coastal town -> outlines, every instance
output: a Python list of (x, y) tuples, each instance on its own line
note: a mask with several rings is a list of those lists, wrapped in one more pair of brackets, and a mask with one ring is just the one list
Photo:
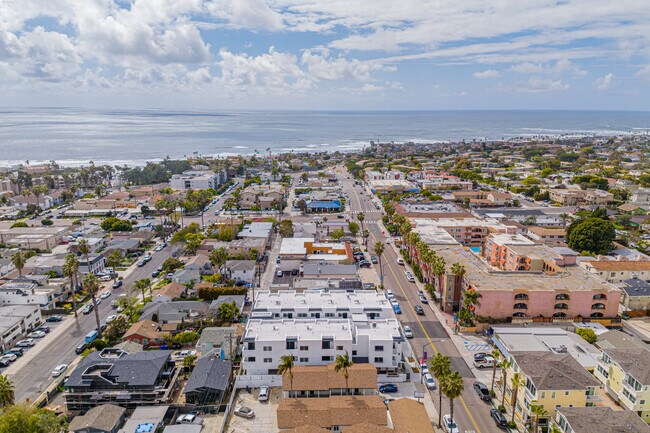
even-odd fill
[(562, 136), (432, 143), (370, 142), (357, 152), (274, 153), (270, 151), (236, 156), (192, 156), (148, 162), (145, 166), (59, 165), (56, 161), (23, 163), (0, 168), (0, 405), (17, 419), (35, 419), (49, 432), (100, 433), (314, 433), (318, 432), (455, 433), (650, 433), (650, 136), (641, 133), (617, 136)]

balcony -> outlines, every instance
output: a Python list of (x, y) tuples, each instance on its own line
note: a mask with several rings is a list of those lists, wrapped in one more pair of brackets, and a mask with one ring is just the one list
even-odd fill
[(559, 310), (565, 310), (569, 309), (569, 308), (568, 304), (564, 303), (559, 303), (554, 305), (554, 309)]
[(517, 310), (522, 309), (527, 310), (528, 307), (527, 304), (523, 303), (516, 303), (515, 305), (514, 303), (513, 309)]
[(596, 310), (604, 310), (606, 308), (605, 304), (601, 303), (594, 303), (596, 304), (592, 304), (591, 309)]
[(559, 294), (555, 296), (555, 300), (560, 301), (566, 301), (570, 300), (570, 296), (567, 294)]
[(629, 393), (635, 397), (636, 397), (637, 390), (628, 382), (625, 379), (621, 381), (622, 385), (627, 389)]

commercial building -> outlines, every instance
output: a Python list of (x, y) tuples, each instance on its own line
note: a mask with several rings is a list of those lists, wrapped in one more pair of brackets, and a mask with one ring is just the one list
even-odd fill
[(471, 217), (471, 214), (459, 206), (452, 202), (443, 201), (427, 202), (420, 202), (402, 201), (395, 204), (395, 212), (402, 215), (413, 218), (448, 218)]
[(296, 365), (325, 365), (334, 361), (337, 355), (348, 353), (354, 363), (372, 363), (380, 374), (397, 374), (401, 369), (403, 362), (403, 345), (405, 340), (398, 322), (394, 319), (383, 319), (369, 320), (364, 317), (345, 319), (341, 318), (311, 319), (250, 319), (243, 338), (242, 368), (247, 375), (275, 375), (282, 355), (292, 354)]
[(0, 242), (11, 248), (33, 249), (43, 251), (49, 251), (62, 242), (64, 236), (68, 231), (68, 227), (18, 227), (6, 229), (0, 229)]
[(634, 413), (628, 410), (614, 410), (609, 407), (563, 407), (558, 409), (555, 423), (560, 429), (561, 433), (593, 433), (596, 431), (599, 433), (650, 433), (650, 427)]
[(180, 174), (173, 174), (170, 180), (170, 187), (176, 190), (193, 190), (216, 189), (227, 181), (227, 174), (225, 170), (216, 173), (212, 171), (204, 170), (199, 171), (187, 171)]
[(354, 262), (352, 249), (349, 243), (331, 242), (333, 243), (323, 242), (315, 242), (315, 238), (283, 238), (279, 253), (281, 260), (311, 260), (336, 262), (344, 264), (350, 264)]
[(42, 322), (42, 319), (39, 306), (35, 305), (6, 305), (0, 307), (0, 348), (3, 352), (13, 345), (13, 343), (21, 338), (28, 330), (33, 329)]
[(118, 349), (108, 348), (98, 352), (93, 352), (86, 356), (72, 372), (64, 385), (66, 406), (69, 412), (84, 413), (90, 409), (103, 404), (110, 403), (130, 409), (149, 404), (158, 404), (166, 402), (174, 388), (177, 372), (175, 364), (170, 358), (172, 351), (164, 350), (148, 351), (130, 354)]

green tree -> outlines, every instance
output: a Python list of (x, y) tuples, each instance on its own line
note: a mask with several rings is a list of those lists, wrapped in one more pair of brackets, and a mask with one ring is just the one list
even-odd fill
[[(107, 258), (107, 262), (108, 266), (114, 268), (114, 270), (121, 265), (122, 260), (122, 256), (120, 252), (118, 250), (114, 250), (109, 254)], [(114, 275), (117, 275), (116, 271)]]
[(124, 316), (120, 315), (111, 322), (104, 333), (104, 339), (111, 345), (120, 341), (123, 335), (124, 335), (131, 325), (130, 323)]
[(191, 369), (194, 365), (196, 361), (197, 357), (196, 355), (189, 355), (185, 357), (182, 362), (183, 367), (189, 368)]
[(597, 336), (593, 329), (587, 328), (580, 328), (575, 332), (579, 335), (586, 341), (591, 344), (594, 344), (597, 340)]
[(0, 374), (0, 407), (4, 407), (9, 406), (14, 404), (15, 392), (13, 383), (4, 375)]
[(492, 356), (494, 360), (493, 365), (493, 369), (491, 387), (491, 393), (492, 391), (493, 393), (496, 376), (496, 372), (500, 362), (499, 361), (501, 354), (498, 349), (494, 349), (492, 352)]
[[(441, 353), (437, 353), (429, 362), (430, 366), (430, 370), (435, 378), (437, 379), (440, 385), (442, 378), (450, 374), (451, 370), (451, 363), (449, 358)], [(442, 429), (442, 397), (443, 393), (439, 391), (439, 408), (438, 412), (439, 416), (438, 423), (438, 427)]]
[(365, 214), (362, 212), (361, 212), (357, 214), (357, 218), (361, 225), (361, 228), (363, 232), (364, 226)]
[(141, 291), (142, 295), (143, 303), (146, 296), (145, 290), (149, 287), (149, 292), (151, 297), (151, 280), (148, 278), (145, 278), (135, 281), (134, 286), (137, 289)]
[(18, 271), (20, 276), (22, 276), (22, 271), (25, 266), (27, 258), (26, 258), (25, 254), (20, 251), (18, 251), (11, 256), (11, 259), (12, 263)]
[(219, 317), (224, 321), (230, 323), (234, 321), (240, 314), (239, 308), (234, 301), (229, 303), (222, 303), (217, 309)]
[(294, 357), (291, 355), (281, 355), (281, 362), (278, 366), (278, 374), (282, 376), (286, 373), (288, 375), (290, 382), (290, 391), (292, 391), (292, 385), (293, 375), (292, 370), (294, 366)]
[(348, 229), (352, 235), (356, 237), (356, 236), (359, 232), (360, 227), (359, 226), (356, 222), (352, 221), (350, 221), (348, 225)]
[(97, 328), (96, 328), (99, 335), (101, 338), (101, 325), (98, 308), (97, 301), (97, 296), (100, 286), (99, 282), (96, 276), (91, 273), (87, 273), (84, 278), (83, 283), (84, 290), (90, 295), (92, 304), (94, 308), (94, 310)]
[(331, 232), (330, 235), (334, 240), (340, 240), (345, 234), (343, 230), (343, 229), (338, 228), (340, 229), (336, 229)]
[(539, 429), (539, 422), (541, 417), (548, 415), (548, 413), (544, 407), (544, 405), (536, 403), (536, 401), (532, 401), (530, 406), (530, 410), (532, 417), (532, 433), (538, 433)]
[(183, 345), (190, 344), (195, 342), (199, 339), (199, 335), (195, 332), (190, 331), (186, 331), (175, 335), (173, 338), (173, 341), (179, 344)]
[(499, 366), (502, 372), (503, 387), (502, 391), (502, 395), (501, 406), (504, 406), (505, 400), (505, 393), (507, 381), (507, 374), (508, 370), (512, 365), (512, 361), (511, 361), (504, 357), (500, 363)]
[(54, 223), (51, 219), (47, 218), (41, 220), (41, 224), (44, 226), (52, 226)]
[(336, 356), (334, 369), (337, 373), (341, 372), (345, 380), (346, 384), (346, 394), (349, 394), (349, 388), (348, 384), (349, 376), (349, 368), (352, 367), (353, 363), (349, 356), (347, 350), (344, 356), (340, 354)]
[(440, 383), (440, 392), (446, 396), (449, 400), (450, 406), (450, 415), (452, 420), (454, 420), (454, 399), (458, 398), (461, 396), (464, 389), (464, 383), (460, 373), (457, 371), (446, 375), (441, 378)]
[(281, 236), (284, 237), (288, 238), (293, 237), (294, 231), (293, 223), (290, 219), (286, 219), (282, 221), (281, 221), (279, 225), (279, 231)]
[(66, 430), (66, 425), (65, 418), (57, 416), (55, 413), (49, 410), (25, 404), (14, 405), (4, 408), (0, 414), (0, 433), (59, 433)]
[(222, 268), (225, 264), (228, 259), (229, 255), (225, 248), (221, 247), (213, 250), (210, 254), (210, 260), (213, 266), (216, 267), (220, 277), (220, 281), (222, 278)]
[(185, 265), (178, 259), (173, 257), (169, 257), (162, 263), (163, 272), (168, 273), (173, 272), (178, 269), (183, 267)]
[(79, 262), (76, 255), (72, 254), (68, 254), (62, 267), (62, 272), (65, 277), (69, 278), (72, 297), (73, 309), (75, 317), (76, 319), (78, 316), (78, 312), (76, 306), (76, 289), (78, 284), (77, 279), (78, 278)]
[(567, 228), (567, 243), (569, 247), (578, 252), (586, 252), (592, 254), (606, 254), (612, 249), (615, 236), (615, 228), (611, 221), (591, 217), (584, 219), (575, 221)]
[(23, 221), (19, 221), (14, 223), (13, 223), (10, 228), (24, 228), (29, 227), (27, 223)]
[(374, 250), (376, 255), (377, 255), (379, 267), (380, 269), (380, 280), (383, 285), (383, 273), (382, 260), (382, 256), (385, 250), (385, 245), (381, 242), (377, 241), (374, 245)]

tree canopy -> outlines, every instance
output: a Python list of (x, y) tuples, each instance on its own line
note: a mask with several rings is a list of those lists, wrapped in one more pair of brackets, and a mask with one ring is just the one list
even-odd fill
[(567, 229), (567, 243), (569, 247), (579, 252), (586, 252), (592, 254), (605, 254), (611, 250), (613, 246), (613, 241), (615, 238), (615, 228), (611, 221), (593, 217), (583, 219), (574, 221)]

